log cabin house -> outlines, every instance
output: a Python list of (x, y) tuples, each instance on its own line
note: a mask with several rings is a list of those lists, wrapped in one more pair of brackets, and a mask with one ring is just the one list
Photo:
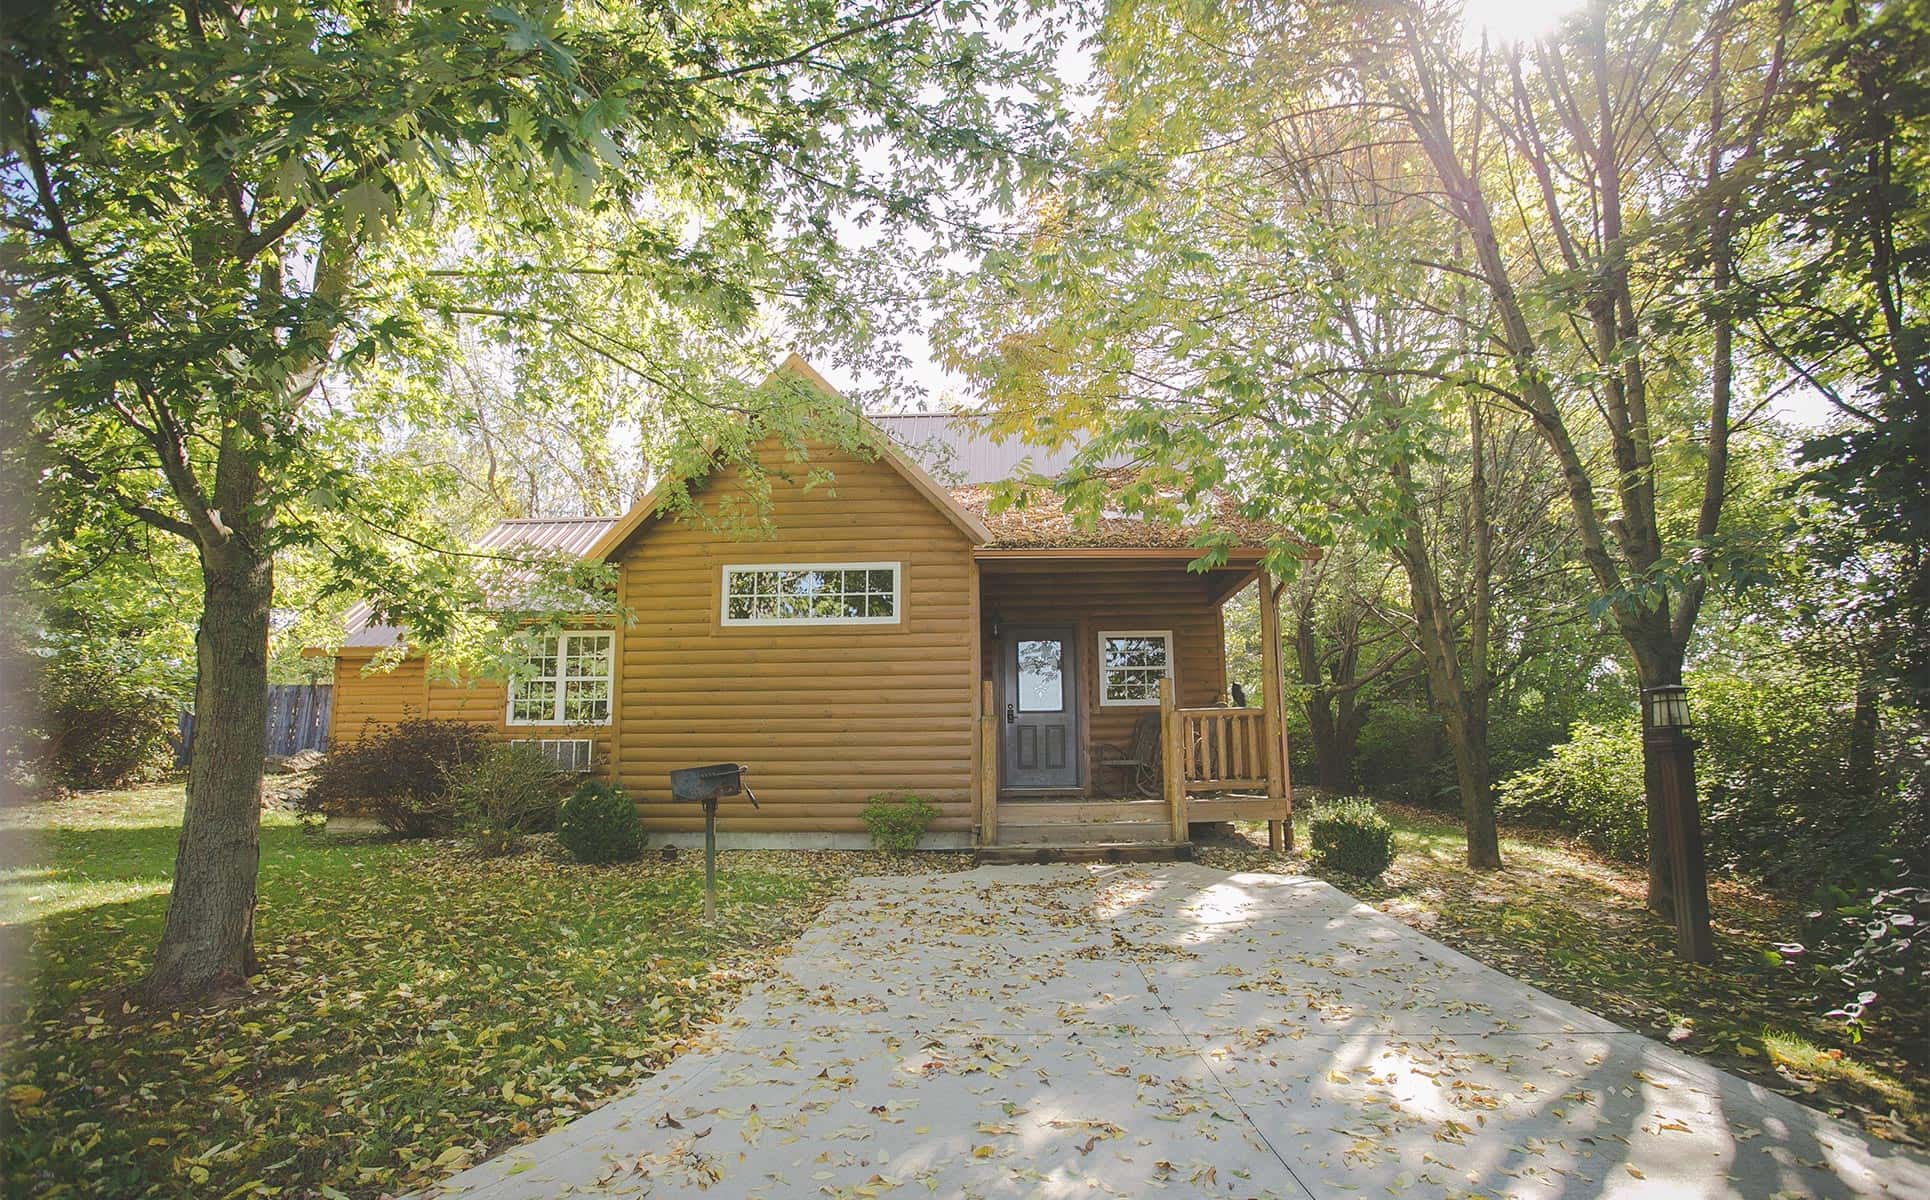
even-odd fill
[[(1095, 522), (1073, 521), (1050, 496), (995, 514), (991, 486), (1020, 466), (1050, 475), (1069, 455), (981, 436), (962, 417), (874, 416), (875, 458), (827, 449), (809, 465), (835, 473), (831, 487), (770, 479), (770, 541), (737, 541), (658, 513), (649, 495), (621, 517), (503, 521), (483, 539), (484, 548), (532, 547), (610, 561), (617, 569), (617, 608), (634, 616), (564, 631), (510, 683), (440, 681), (415, 654), (390, 669), (371, 670), (371, 660), (406, 636), (357, 609), (334, 656), (333, 744), (412, 714), (480, 722), (502, 738), (538, 740), (560, 765), (609, 777), (634, 797), (653, 839), (683, 842), (703, 827), (698, 806), (672, 801), (667, 776), (674, 767), (741, 761), (762, 806), (724, 800), (718, 826), (725, 846), (866, 846), (862, 810), (873, 794), (919, 793), (939, 809), (924, 844), (1013, 859), (1077, 852), (1093, 857), (1187, 855), (1192, 822), (1267, 820), (1276, 846), (1291, 832), (1276, 581), (1261, 566), (1266, 531), (1226, 520), (1237, 542), (1223, 567), (1193, 572), (1197, 530), (1108, 513)], [(1259, 589), (1264, 664), (1252, 707), (1230, 705), (1223, 607), (1246, 587)], [(743, 491), (727, 466), (692, 489), (700, 505)], [(795, 355), (780, 368), (835, 396), (836, 392)]]

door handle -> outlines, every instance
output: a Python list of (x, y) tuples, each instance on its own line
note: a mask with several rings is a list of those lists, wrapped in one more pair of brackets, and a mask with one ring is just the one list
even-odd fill
[(1008, 703), (1005, 708), (1005, 723), (1010, 724), (1015, 723), (1016, 719), (1015, 709), (1013, 704)]

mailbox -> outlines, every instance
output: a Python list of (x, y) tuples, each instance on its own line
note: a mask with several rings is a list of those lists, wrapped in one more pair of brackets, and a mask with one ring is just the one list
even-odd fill
[(672, 798), (677, 801), (702, 803), (705, 816), (705, 921), (714, 923), (715, 913), (716, 839), (716, 818), (719, 797), (745, 795), (755, 807), (760, 807), (753, 792), (742, 782), (748, 767), (732, 763), (677, 769), (670, 773)]
[(669, 774), (673, 800), (703, 802), (713, 808), (717, 798), (742, 794), (748, 795), (754, 807), (758, 807), (755, 796), (743, 785), (743, 776), (748, 769), (740, 764), (717, 764), (674, 770)]

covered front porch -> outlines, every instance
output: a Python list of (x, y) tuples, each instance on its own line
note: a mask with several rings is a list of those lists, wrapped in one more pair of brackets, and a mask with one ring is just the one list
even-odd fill
[[(1259, 550), (1235, 551), (1224, 566), (1208, 571), (1187, 570), (1198, 551), (1185, 548), (982, 549), (974, 560), (979, 673), (974, 776), (976, 840), (981, 849), (1050, 849), (1188, 852), (1195, 822), (1268, 820), (1274, 845), (1282, 847), (1290, 831), (1291, 791), (1287, 763), (1276, 582), (1261, 567)], [(1243, 656), (1244, 679), (1229, 672), (1225, 607), (1242, 593), (1258, 593), (1260, 654)]]

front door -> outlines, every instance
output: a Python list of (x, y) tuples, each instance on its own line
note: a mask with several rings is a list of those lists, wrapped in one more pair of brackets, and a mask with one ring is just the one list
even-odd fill
[(1079, 694), (1075, 639), (1069, 626), (1020, 626), (1007, 629), (1001, 640), (1003, 688), (1002, 785), (1004, 789), (1077, 789), (1080, 785), (1080, 763), (1078, 754)]

